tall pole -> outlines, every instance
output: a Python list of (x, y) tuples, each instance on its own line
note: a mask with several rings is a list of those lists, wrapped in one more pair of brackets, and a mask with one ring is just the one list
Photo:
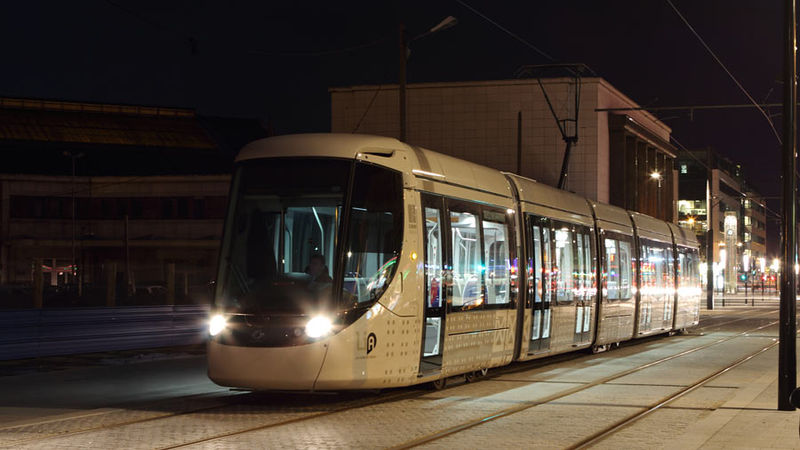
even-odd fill
[(404, 24), (400, 22), (399, 27), (398, 44), (399, 42), (399, 75), (398, 79), (399, 89), (399, 114), (400, 134), (399, 138), (401, 142), (406, 142), (406, 86), (407, 47)]
[[(71, 271), (70, 272), (71, 278), (70, 282), (75, 284), (77, 271), (76, 250), (76, 215), (75, 194), (76, 196), (75, 187), (76, 163), (76, 156), (71, 153), (70, 155), (72, 163), (71, 192), (72, 190), (71, 201), (71, 223), (71, 241), (72, 263)], [(53, 270), (55, 270), (54, 266)]]
[(783, 174), (782, 193), (782, 270), (780, 276), (780, 308), (778, 410), (791, 411), (795, 409), (790, 400), (790, 396), (796, 385), (796, 275), (794, 269), (796, 261), (796, 195), (795, 190), (796, 180), (795, 176), (796, 164), (796, 88), (796, 9), (795, 0), (784, 0), (784, 18), (785, 22), (784, 37), (784, 78), (782, 170)]
[(706, 294), (707, 306), (707, 310), (714, 310), (714, 301), (713, 297), (714, 289), (713, 260), (714, 262), (714, 245), (713, 212), (714, 208), (713, 201), (713, 165), (711, 148), (706, 148), (707, 164), (707, 206), (706, 210), (707, 218), (706, 259), (707, 261), (707, 289)]

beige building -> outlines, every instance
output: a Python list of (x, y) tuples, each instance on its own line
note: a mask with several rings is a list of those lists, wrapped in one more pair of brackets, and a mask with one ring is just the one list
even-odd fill
[[(506, 171), (517, 173), (553, 186), (558, 184), (565, 147), (564, 141), (548, 104), (548, 99), (560, 120), (575, 116), (575, 92), (579, 90), (577, 113), (577, 143), (573, 146), (565, 189), (585, 196), (674, 221), (678, 186), (672, 164), (677, 152), (669, 142), (671, 129), (646, 111), (631, 111), (621, 114), (599, 110), (607, 108), (636, 108), (637, 104), (603, 79), (594, 77), (582, 79), (579, 87), (573, 78), (544, 78), (541, 85), (534, 79), (409, 84), (407, 88), (407, 139), (409, 143)], [(395, 84), (332, 88), (332, 132), (364, 133), (399, 137), (398, 89)], [(567, 133), (575, 132), (574, 121), (563, 121)], [(655, 171), (662, 177), (659, 182), (650, 176)]]

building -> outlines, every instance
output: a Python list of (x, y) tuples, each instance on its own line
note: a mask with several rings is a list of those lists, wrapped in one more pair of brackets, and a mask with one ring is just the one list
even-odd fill
[(0, 99), (0, 148), (6, 160), (0, 171), (0, 308), (40, 306), (87, 306), (127, 304), (193, 303), (207, 300), (208, 285), (215, 277), (216, 260), (226, 206), (233, 156), (244, 143), (267, 135), (256, 121), (202, 117), (186, 109), (22, 99)]
[(763, 196), (746, 183), (741, 166), (722, 156), (711, 148), (693, 151), (677, 159), (679, 179), (678, 222), (682, 225), (693, 229), (702, 245), (706, 245), (708, 226), (707, 214), (708, 176), (707, 166), (711, 168), (712, 227), (714, 239), (714, 268), (717, 279), (714, 284), (722, 287), (724, 277), (728, 286), (734, 286), (739, 275), (744, 273), (763, 272), (767, 266), (766, 239), (766, 206)]
[[(602, 78), (557, 77), (553, 78), (411, 84), (407, 86), (407, 142), (509, 172), (517, 173), (554, 186), (558, 185), (566, 145), (564, 137), (577, 139), (572, 147), (565, 188), (587, 197), (672, 221), (676, 219), (677, 178), (672, 166), (677, 150), (669, 143), (671, 129), (647, 111), (629, 109), (639, 106)], [(363, 133), (399, 137), (398, 87), (393, 84), (330, 88), (332, 107), (332, 132)], [(625, 108), (626, 112), (607, 111), (610, 108)]]

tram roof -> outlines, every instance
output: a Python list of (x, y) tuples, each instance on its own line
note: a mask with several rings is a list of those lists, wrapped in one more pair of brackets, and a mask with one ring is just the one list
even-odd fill
[(585, 217), (591, 219), (592, 213), (586, 200), (583, 196), (549, 186), (532, 179), (514, 174), (508, 173), (507, 175), (513, 179), (517, 186), (520, 198), (524, 202), (539, 205), (580, 215)]
[[(237, 162), (253, 159), (277, 157), (314, 157), (355, 158), (365, 154), (374, 154), (387, 157), (396, 157), (405, 156), (405, 163), (398, 165), (411, 174), (432, 180), (490, 192), (507, 197), (511, 196), (508, 182), (500, 171), (464, 160), (419, 147), (410, 146), (394, 138), (362, 134), (314, 133), (277, 136), (258, 140), (246, 145), (236, 158)], [(397, 163), (388, 165), (399, 168)]]
[(672, 223), (667, 223), (673, 233), (674, 239), (676, 244), (685, 246), (698, 247), (698, 242), (696, 236), (694, 232), (688, 229), (679, 226)]
[(359, 134), (313, 133), (309, 134), (299, 134), (283, 135), (256, 140), (246, 145), (239, 153), (236, 159), (237, 162), (253, 159), (276, 157), (326, 157), (355, 158), (358, 153), (388, 153), (398, 150), (408, 150), (409, 146), (393, 138), (379, 136)]

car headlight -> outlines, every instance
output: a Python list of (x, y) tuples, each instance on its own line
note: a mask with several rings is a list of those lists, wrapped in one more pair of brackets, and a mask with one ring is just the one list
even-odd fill
[(305, 328), (305, 332), (308, 337), (313, 338), (319, 338), (324, 336), (330, 333), (332, 329), (333, 325), (332, 321), (328, 318), (320, 315), (312, 318), (307, 324)]
[(221, 315), (217, 314), (212, 317), (209, 322), (209, 334), (212, 336), (216, 336), (225, 329), (227, 325), (227, 321), (225, 317)]

